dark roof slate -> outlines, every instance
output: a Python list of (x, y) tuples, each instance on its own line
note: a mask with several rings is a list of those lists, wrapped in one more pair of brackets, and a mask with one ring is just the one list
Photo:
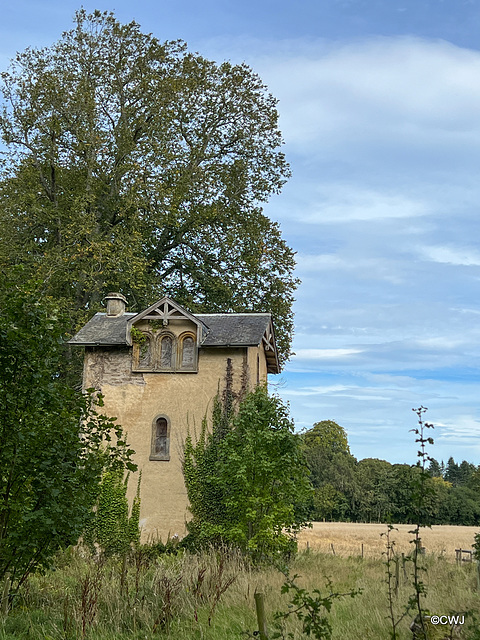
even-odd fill
[[(194, 314), (206, 327), (201, 346), (206, 347), (235, 346), (255, 346), (261, 343), (264, 334), (271, 320), (270, 314)], [(104, 313), (97, 313), (69, 342), (74, 345), (85, 346), (114, 346), (127, 345), (126, 333), (128, 321), (138, 314), (133, 313), (127, 313), (117, 317), (109, 317)]]
[(132, 313), (125, 313), (120, 316), (113, 316), (107, 317), (107, 313), (96, 313), (85, 326), (81, 328), (73, 338), (68, 343), (81, 346), (105, 346), (110, 345), (114, 346), (127, 345), (126, 336), (126, 329), (128, 320), (138, 314)]
[(196, 314), (196, 316), (207, 328), (207, 332), (202, 342), (202, 347), (227, 346), (254, 346), (258, 345), (262, 342), (262, 338), (271, 320), (270, 314), (234, 314)]

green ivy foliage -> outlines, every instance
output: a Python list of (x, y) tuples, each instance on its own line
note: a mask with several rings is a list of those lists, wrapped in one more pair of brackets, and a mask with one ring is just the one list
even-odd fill
[(60, 363), (65, 356), (63, 345), (65, 320), (60, 317), (53, 302), (40, 302), (26, 283), (23, 293), (12, 287), (0, 287), (0, 583), (6, 572), (11, 573), (14, 590), (27, 578), (30, 572), (47, 567), (55, 552), (60, 548), (76, 542), (90, 519), (97, 496), (102, 475), (105, 470), (135, 470), (122, 430), (113, 420), (97, 412), (103, 400), (90, 389), (84, 394), (67, 386), (59, 374)]
[(257, 558), (279, 551), (288, 552), (295, 548), (295, 534), (307, 524), (301, 507), (308, 499), (311, 489), (299, 439), (296, 434), (286, 406), (276, 396), (270, 396), (265, 388), (260, 387), (246, 396), (235, 413), (227, 401), (222, 404), (217, 398), (215, 403), (210, 431), (205, 419), (196, 444), (190, 435), (186, 440), (184, 454), (184, 475), (191, 507), (192, 519), (187, 526), (192, 538), (199, 543), (226, 543), (235, 546)]
[(139, 518), (140, 514), (140, 490), (141, 474), (139, 477), (136, 495), (133, 502), (130, 517), (127, 496), (127, 491), (129, 476), (124, 477), (122, 470), (114, 469), (105, 472), (102, 478), (93, 521), (86, 533), (85, 539), (89, 544), (97, 543), (104, 554), (108, 556), (125, 554), (131, 546), (138, 546), (140, 542)]

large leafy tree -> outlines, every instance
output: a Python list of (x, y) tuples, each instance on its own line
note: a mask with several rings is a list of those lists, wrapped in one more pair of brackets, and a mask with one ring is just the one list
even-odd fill
[(306, 448), (321, 451), (326, 458), (333, 458), (336, 454), (345, 455), (350, 455), (350, 450), (348, 442), (348, 437), (345, 429), (332, 420), (323, 420), (314, 424), (312, 428), (304, 433), (303, 438)]
[(315, 491), (311, 507), (311, 516), (315, 519), (342, 519), (354, 517), (357, 499), (356, 474), (356, 459), (351, 455), (346, 430), (331, 419), (316, 422), (313, 427), (302, 435), (303, 447), (311, 478)]
[[(0, 291), (0, 580), (8, 572), (16, 589), (32, 571), (47, 566), (53, 555), (59, 547), (76, 542), (91, 517), (103, 470), (113, 469), (121, 473), (125, 468), (136, 469), (130, 460), (131, 451), (126, 448), (121, 429), (110, 419), (97, 413), (91, 397), (68, 388), (58, 374), (62, 354), (61, 343), (63, 337), (62, 324), (54, 305), (38, 302), (35, 296), (10, 290), (8, 297)], [(96, 408), (101, 404), (101, 398), (96, 398)]]
[(280, 149), (283, 142), (277, 124), (276, 102), (255, 73), (245, 65), (217, 64), (189, 51), (183, 42), (160, 42), (150, 34), (143, 34), (136, 23), (121, 25), (112, 14), (76, 12), (75, 27), (50, 48), (20, 52), (2, 77), (4, 102), (0, 130), (8, 149), (0, 189), (2, 204), (0, 215), (0, 262), (5, 268), (21, 260), (44, 285), (45, 292), (65, 301), (74, 325), (98, 307), (105, 292), (113, 288), (127, 295), (134, 311), (166, 293), (194, 311), (271, 311), (276, 319), (281, 358), (288, 357), (292, 326), (292, 295), (297, 283), (293, 275), (294, 257), (276, 225), (262, 213), (262, 204), (279, 191), (290, 172)]

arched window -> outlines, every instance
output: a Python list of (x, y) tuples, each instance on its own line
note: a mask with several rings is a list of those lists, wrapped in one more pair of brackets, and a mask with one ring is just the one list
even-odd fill
[(145, 335), (144, 336), (144, 341), (138, 345), (138, 369), (152, 369), (152, 359), (151, 338)]
[(195, 341), (193, 337), (189, 335), (185, 335), (181, 340), (180, 345), (180, 369), (185, 370), (196, 370), (196, 356)]
[(170, 423), (167, 416), (161, 415), (155, 418), (153, 422), (150, 460), (169, 460), (170, 458), (169, 450), (170, 446)]
[(133, 370), (151, 371), (154, 365), (153, 342), (152, 336), (142, 331), (137, 330), (133, 339)]
[(149, 372), (154, 373), (166, 372), (171, 373), (180, 372), (189, 373), (196, 373), (198, 365), (198, 348), (196, 334), (191, 331), (186, 331), (178, 336), (169, 331), (162, 330), (158, 332), (138, 329), (134, 326), (132, 333), (133, 352), (132, 359), (132, 370), (137, 373)]
[(166, 335), (161, 338), (160, 347), (160, 367), (162, 370), (171, 369), (173, 368), (173, 358), (174, 354), (173, 345), (173, 341), (172, 336)]

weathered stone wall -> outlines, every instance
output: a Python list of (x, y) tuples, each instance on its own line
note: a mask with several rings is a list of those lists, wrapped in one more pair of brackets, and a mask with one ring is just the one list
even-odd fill
[(132, 373), (132, 348), (103, 348), (95, 347), (93, 348), (88, 348), (85, 359), (84, 372), (84, 388), (92, 387), (99, 390), (105, 385), (121, 385), (125, 384), (144, 385), (145, 383), (142, 373)]
[[(105, 405), (103, 411), (108, 415), (115, 416), (126, 432), (128, 441), (136, 453), (134, 459), (142, 473), (141, 500), (141, 524), (143, 528), (143, 539), (160, 536), (164, 541), (169, 534), (183, 536), (185, 532), (185, 523), (189, 518), (188, 503), (182, 470), (182, 458), (183, 444), (188, 432), (194, 434), (199, 431), (203, 417), (211, 411), (213, 399), (217, 393), (225, 388), (227, 367), (230, 371), (232, 391), (239, 396), (256, 385), (258, 361), (260, 368), (259, 376), (262, 382), (266, 380), (266, 367), (264, 355), (260, 348), (260, 357), (257, 361), (258, 348), (217, 348), (199, 349), (198, 372), (154, 372), (132, 373), (132, 348), (102, 349), (97, 347), (87, 349), (85, 359), (85, 387), (95, 387), (103, 393)], [(153, 424), (158, 415), (167, 416), (170, 422), (170, 460), (150, 460)], [(130, 480), (129, 497), (132, 501), (136, 486), (136, 473)], [(179, 324), (168, 328), (178, 335), (189, 325)]]

